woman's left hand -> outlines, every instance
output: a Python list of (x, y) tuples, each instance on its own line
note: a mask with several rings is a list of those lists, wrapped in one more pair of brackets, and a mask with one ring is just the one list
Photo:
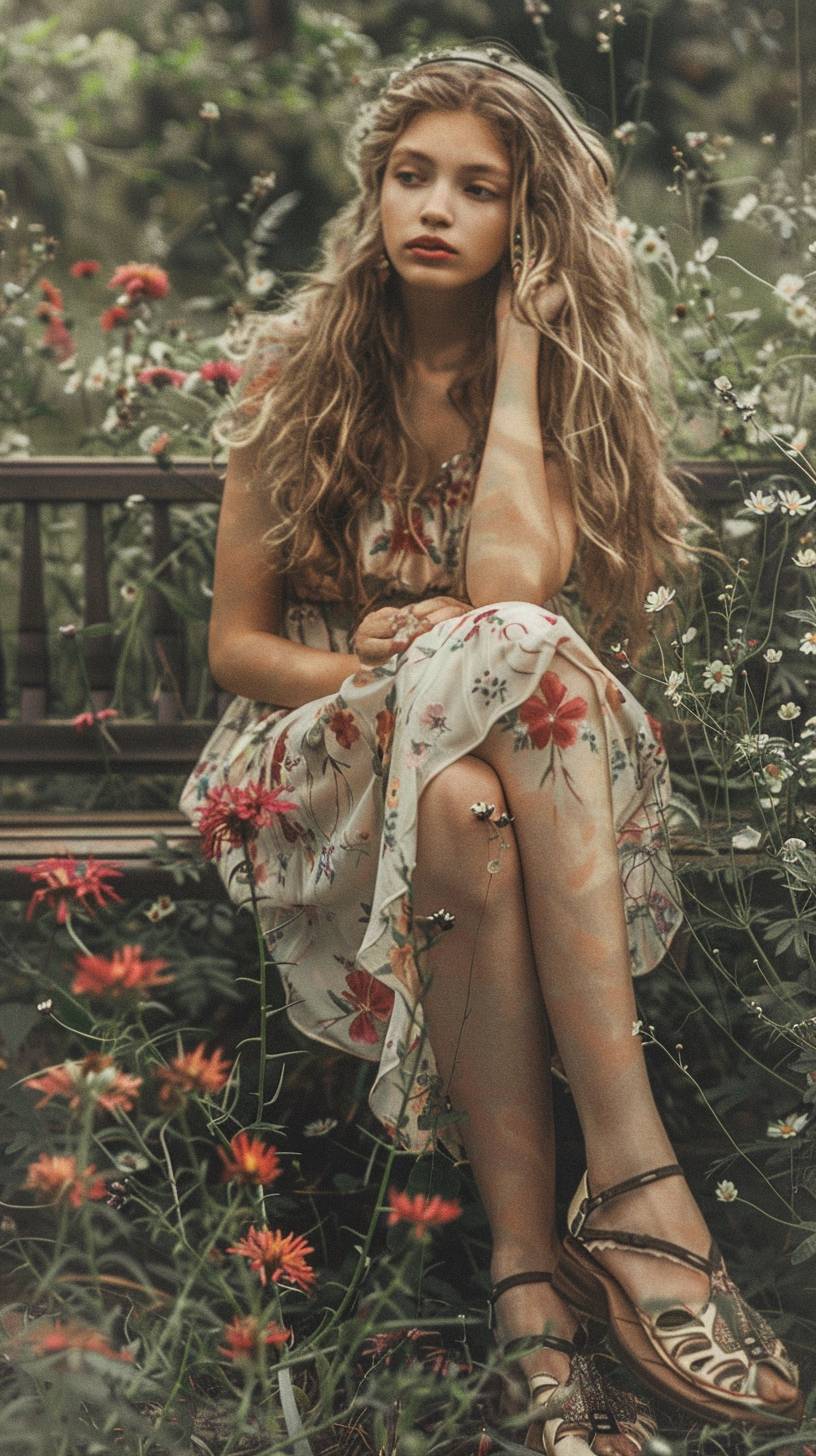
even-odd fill
[[(540, 284), (534, 293), (534, 302), (536, 310), (543, 321), (551, 325), (564, 308), (567, 298), (565, 286), (560, 280)], [(509, 270), (505, 270), (501, 276), (495, 303), (495, 318), (498, 338), (504, 333), (507, 324), (512, 317), (511, 304), (515, 290)], [(526, 328), (531, 327), (525, 322), (522, 326)]]
[(453, 597), (441, 595), (422, 599), (397, 610), (398, 627), (395, 633), (395, 650), (403, 650), (418, 636), (429, 630), (440, 622), (450, 619), (472, 610), (471, 604), (459, 600)]

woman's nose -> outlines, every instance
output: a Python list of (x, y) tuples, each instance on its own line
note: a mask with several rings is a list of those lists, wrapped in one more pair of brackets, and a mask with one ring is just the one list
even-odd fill
[(448, 223), (452, 222), (452, 211), (449, 199), (445, 187), (438, 184), (425, 198), (421, 214), (423, 221), (437, 220)]

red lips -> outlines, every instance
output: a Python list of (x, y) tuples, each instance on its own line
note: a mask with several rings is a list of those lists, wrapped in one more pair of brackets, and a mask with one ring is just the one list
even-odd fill
[(453, 253), (458, 251), (442, 239), (431, 235), (422, 235), (412, 240), (405, 246), (412, 247), (421, 247), (436, 250), (444, 250)]

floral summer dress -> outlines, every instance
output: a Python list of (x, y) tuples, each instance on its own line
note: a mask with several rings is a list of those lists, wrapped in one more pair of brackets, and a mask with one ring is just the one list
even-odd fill
[[(292, 709), (236, 696), (221, 718), (183, 790), (179, 806), (192, 821), (210, 788), (254, 780), (282, 789), (298, 810), (280, 814), (249, 844), (262, 926), (286, 990), (288, 1015), (302, 1033), (378, 1064), (368, 1097), (372, 1111), (399, 1147), (428, 1152), (439, 1140), (457, 1159), (466, 1156), (460, 1130), (441, 1085), (420, 1004), (422, 958), (412, 940), (412, 877), (416, 859), (418, 799), (436, 773), (481, 743), (489, 732), (503, 755), (501, 777), (515, 811), (533, 814), (541, 826), (543, 892), (574, 908), (574, 931), (562, 949), (577, 965), (607, 954), (614, 927), (635, 977), (659, 963), (682, 920), (681, 894), (669, 860), (665, 814), (672, 789), (659, 724), (591, 651), (554, 600), (544, 607), (517, 600), (473, 608), (426, 631), (384, 664), (348, 675), (338, 692)], [(422, 551), (406, 529), (399, 503), (386, 491), (370, 505), (358, 532), (366, 588), (377, 588), (396, 603), (449, 593), (478, 466), (477, 451), (452, 456), (424, 493), (414, 518)], [(352, 604), (332, 598), (333, 582), (304, 580), (285, 597), (284, 635), (317, 648), (347, 652), (357, 614)], [(250, 905), (243, 849), (224, 844), (217, 867), (235, 903)], [(551, 950), (565, 932), (562, 911)], [(488, 829), (485, 823), (485, 882), (488, 877)]]

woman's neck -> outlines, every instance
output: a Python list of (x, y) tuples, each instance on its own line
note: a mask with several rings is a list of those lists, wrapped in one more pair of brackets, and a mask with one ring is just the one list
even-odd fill
[(454, 290), (443, 291), (417, 286), (400, 280), (401, 299), (408, 330), (410, 362), (423, 374), (444, 376), (456, 373), (479, 342), (483, 333), (485, 310), (490, 308), (494, 292), (492, 280), (488, 276)]

